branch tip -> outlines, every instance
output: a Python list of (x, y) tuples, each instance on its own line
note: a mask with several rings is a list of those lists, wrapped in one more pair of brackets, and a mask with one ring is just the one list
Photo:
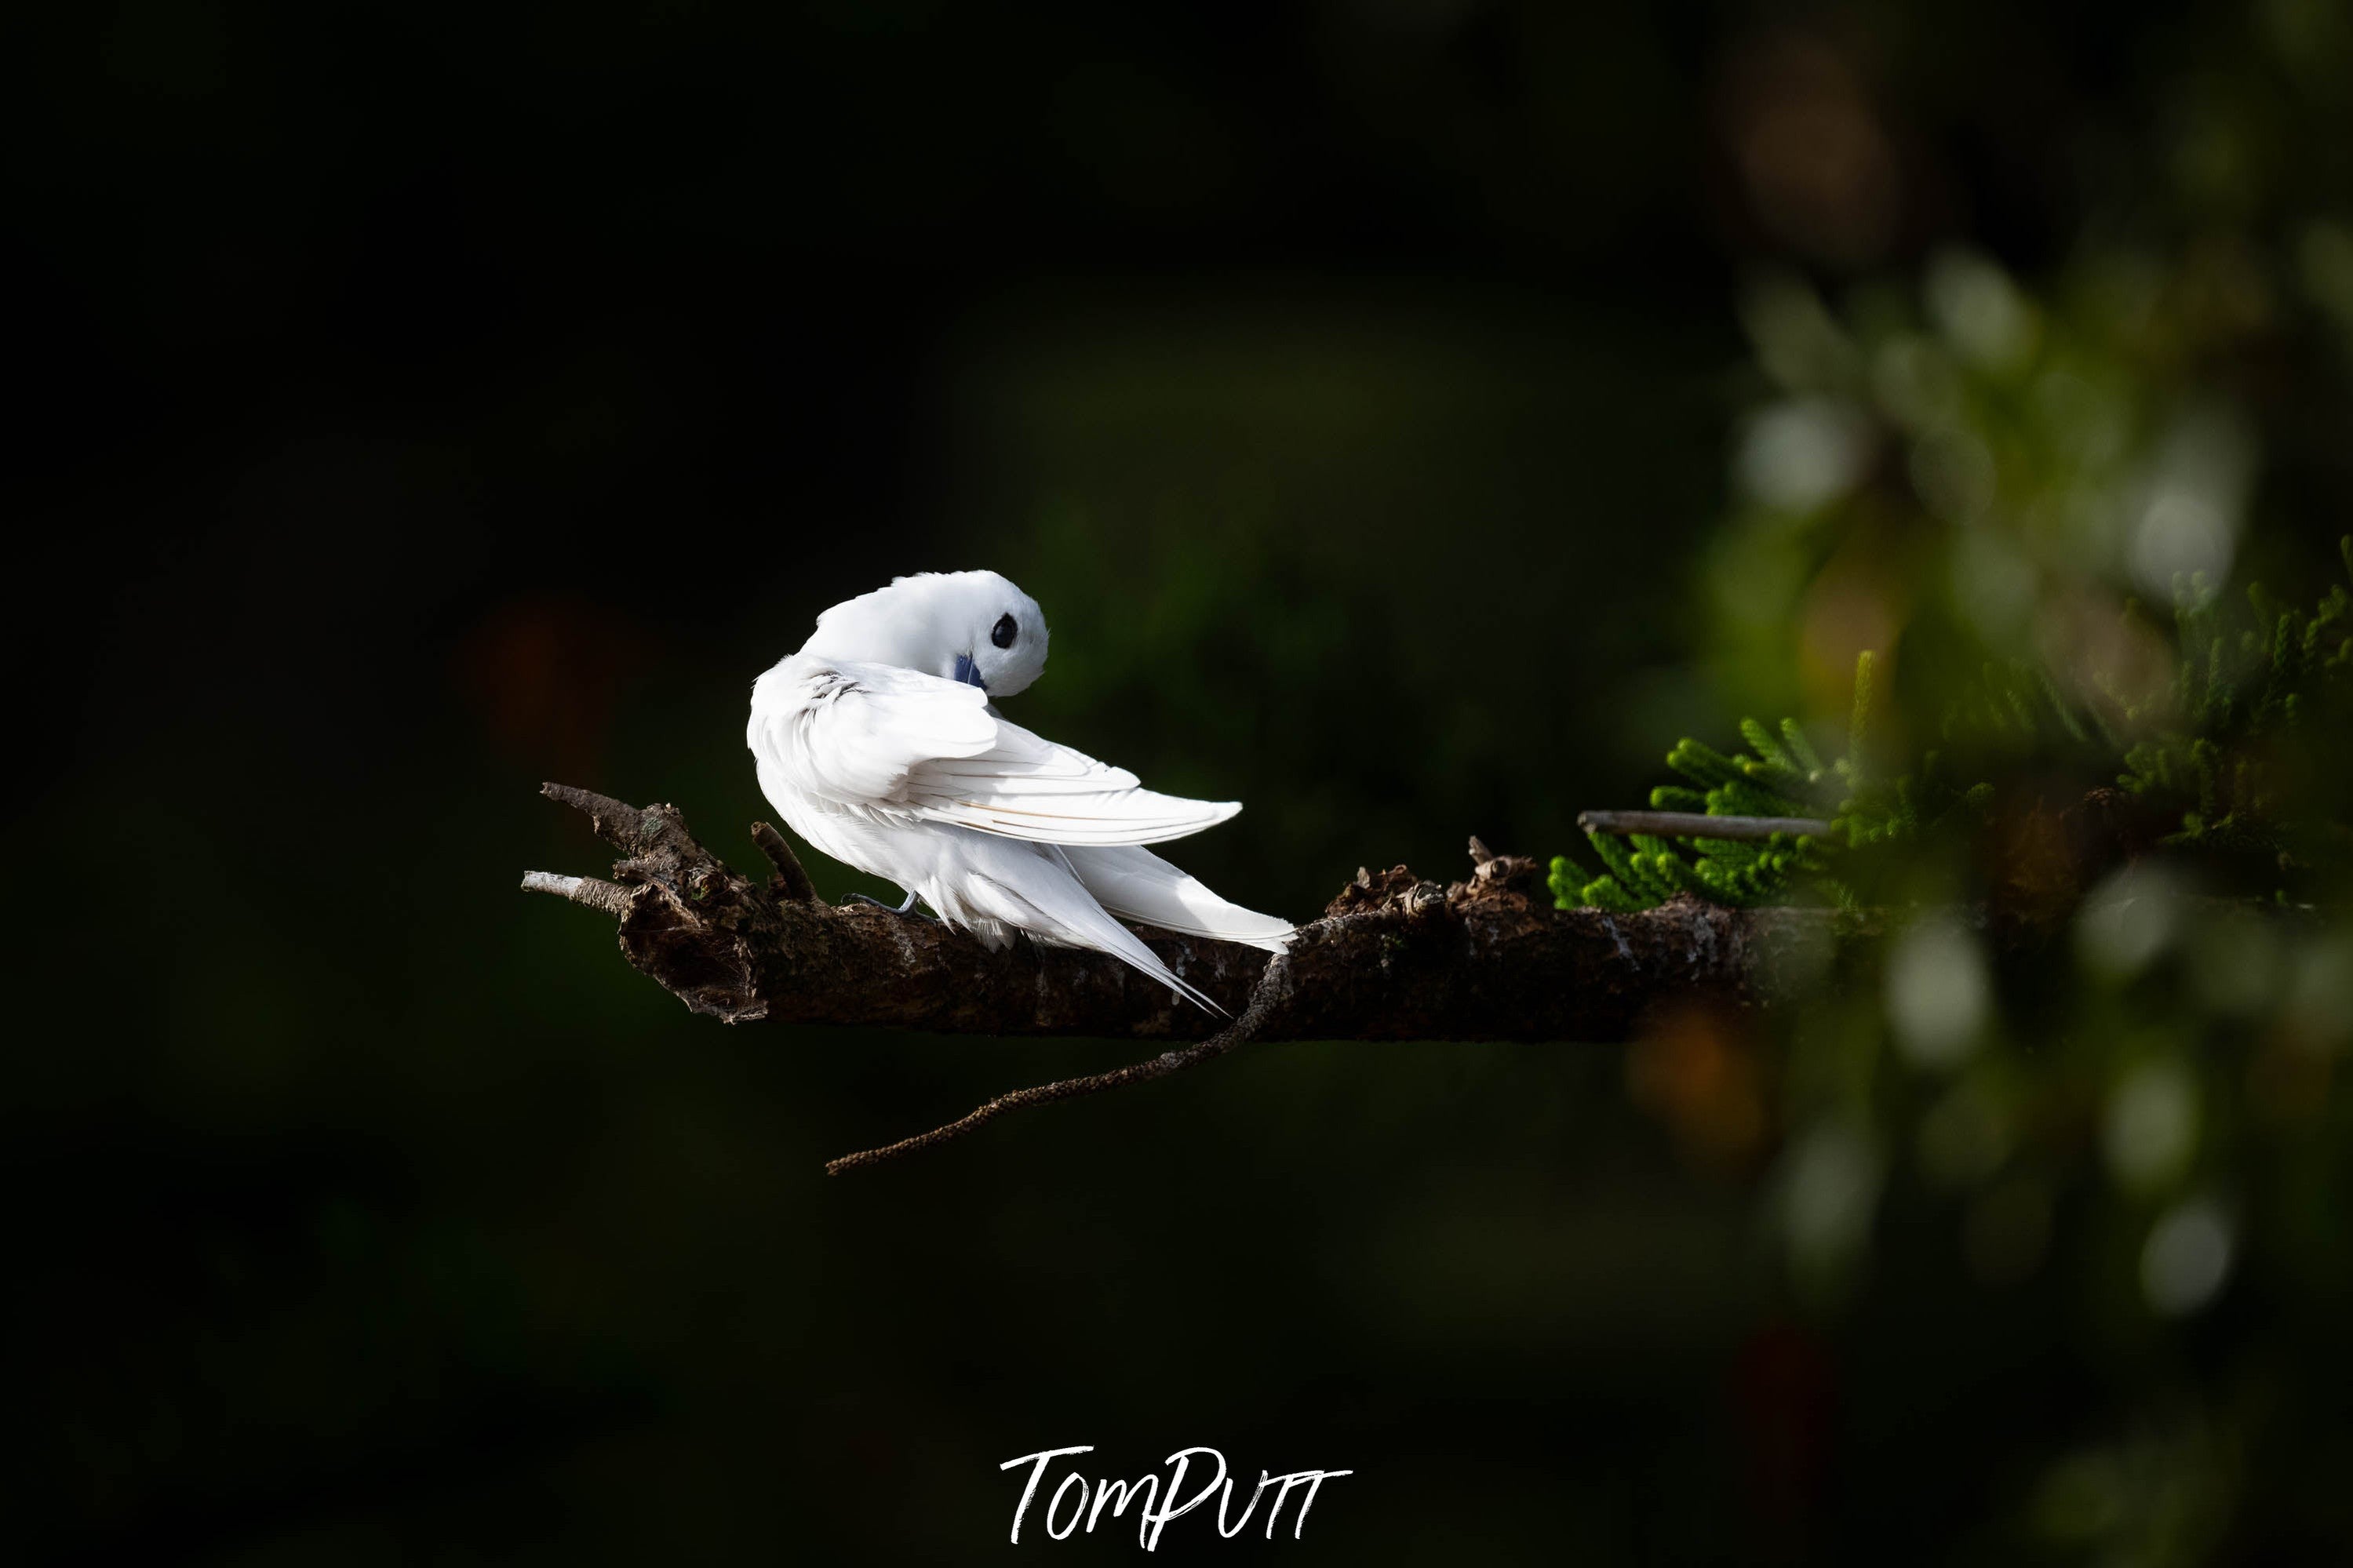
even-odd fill
[(526, 870), (520, 884), (522, 890), (554, 895), (618, 917), (629, 909), (633, 896), (629, 889), (598, 879)]

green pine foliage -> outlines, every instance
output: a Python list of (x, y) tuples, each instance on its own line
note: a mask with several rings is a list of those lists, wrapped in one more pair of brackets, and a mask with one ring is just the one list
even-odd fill
[[(1786, 900), (1799, 878), (1829, 879), (1823, 847), (1814, 837), (1776, 834), (1765, 841), (1689, 837), (1673, 842), (1644, 835), (1625, 837), (1589, 832), (1587, 840), (1606, 871), (1593, 879), (1566, 855), (1553, 859), (1548, 880), (1558, 908), (1593, 906), (1623, 912), (1644, 909), (1683, 892), (1721, 904), (1747, 907)], [(1650, 796), (1651, 809), (1722, 816), (1784, 817), (1829, 816), (1853, 796), (1855, 750), (1827, 767), (1796, 721), (1784, 719), (1777, 731), (1752, 719), (1740, 725), (1746, 751), (1727, 754), (1694, 739), (1683, 739), (1665, 759), (1690, 784), (1658, 786)], [(1871, 658), (1867, 653), (1858, 668), (1857, 739), (1869, 707)]]
[[(1603, 873), (1596, 878), (1566, 855), (1553, 859), (1549, 881), (1557, 907), (1636, 911), (1683, 893), (1735, 908), (1804, 900), (1853, 906), (1870, 857), (1899, 851), (1934, 830), (1973, 831), (1988, 820), (2001, 787), (1984, 775), (1967, 781), (1954, 757), (1968, 758), (1967, 773), (2078, 776), (2088, 787), (2107, 783), (2179, 826), (2165, 842), (2212, 860), (2253, 866), (2275, 885), (2284, 872), (2353, 862), (2353, 594), (2337, 584), (2308, 613), (2284, 606), (2253, 585), (2242, 608), (2227, 608), (2212, 584), (2199, 578), (2178, 588), (2171, 631), (2171, 677), (2151, 690), (2133, 696), (2109, 672), (2093, 672), (2099, 701), (2072, 699), (2045, 669), (2031, 665), (1989, 666), (1945, 713), (1942, 746), (1898, 773), (1868, 767), (1877, 701), (1873, 656), (1860, 658), (1847, 753), (1826, 765), (1797, 722), (1741, 721), (1742, 750), (1727, 753), (1687, 737), (1668, 752), (1667, 764), (1689, 782), (1653, 789), (1651, 809), (1717, 816), (1826, 818), (1830, 833), (1750, 840), (1587, 834)], [(2348, 579), (2353, 579), (2353, 535), (2339, 542)]]
[[(2258, 585), (2249, 587), (2243, 606), (2232, 605), (2202, 577), (2176, 591), (2177, 659), (2172, 680), (2158, 700), (2129, 714), (2142, 732), (2123, 752), (2117, 784), (2127, 794), (2179, 817), (2179, 826), (2167, 842), (2221, 858), (2253, 858), (2287, 870), (2353, 861), (2348, 840), (2348, 784), (2353, 770), (2353, 597), (2344, 584), (2334, 585), (2309, 614), (2279, 605)], [(2353, 535), (2338, 542), (2348, 581), (2353, 581)]]

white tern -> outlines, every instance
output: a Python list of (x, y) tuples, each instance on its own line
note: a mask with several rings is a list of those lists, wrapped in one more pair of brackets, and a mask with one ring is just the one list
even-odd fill
[(1134, 776), (1007, 721), (991, 702), (1027, 689), (1043, 670), (1050, 637), (1039, 605), (998, 573), (977, 572), (914, 574), (824, 611), (805, 646), (758, 678), (746, 733), (764, 794), (801, 837), (826, 855), (897, 885), (909, 914), (919, 898), (944, 920), (1001, 949), (1018, 930), (1039, 942), (1109, 952), (1208, 1008), (1216, 1005), (1165, 964), (1122, 921), (1280, 952), (1293, 933), (1289, 922), (1239, 907), (1143, 847), (1198, 832), (1237, 815), (1240, 804), (1193, 801), (1145, 791)]

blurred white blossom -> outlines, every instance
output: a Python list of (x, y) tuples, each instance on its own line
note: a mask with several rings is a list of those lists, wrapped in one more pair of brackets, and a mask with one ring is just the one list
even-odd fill
[(2122, 1185), (2136, 1192), (2158, 1191), (2185, 1173), (2194, 1152), (2200, 1127), (2200, 1100), (2196, 1083), (2183, 1065), (2167, 1058), (2137, 1065), (2117, 1082), (2108, 1098), (2104, 1122), (2104, 1146), (2111, 1169)]
[(2017, 368), (2032, 353), (2039, 334), (2034, 309), (2000, 267), (1982, 256), (1964, 250), (1947, 250), (1931, 260), (1924, 288), (1929, 310), (1948, 343), (1963, 357), (1988, 370)]
[(2226, 1280), (2233, 1258), (2235, 1239), (2231, 1219), (2220, 1204), (2208, 1196), (2195, 1196), (2172, 1206), (2154, 1226), (2144, 1247), (2139, 1268), (2144, 1295), (2152, 1310), (2164, 1316), (2182, 1316), (2200, 1310), (2216, 1296)]
[(1847, 493), (1860, 481), (1873, 437), (1870, 420), (1850, 405), (1828, 397), (1806, 396), (1784, 399), (1751, 417), (1741, 436), (1735, 460), (1735, 478), (1743, 492), (1758, 503), (1784, 511), (1808, 513)]
[(2111, 978), (2129, 978), (2147, 966), (2165, 948), (2179, 927), (2183, 894), (2177, 879), (2162, 868), (2144, 864), (2126, 867), (2106, 878), (2090, 895), (2077, 917), (2075, 930), (2077, 951), (2088, 967)]
[(1942, 916), (1917, 922), (1898, 940), (1888, 963), (1885, 984), (1887, 1014), (1899, 1049), (1916, 1068), (1947, 1069), (1966, 1058), (1977, 1044), (1991, 1011), (1991, 985), (1985, 959), (1977, 938), (1956, 920)]
[(1783, 1215), (1793, 1258), (1803, 1270), (1815, 1271), (1836, 1268), (1862, 1249), (1876, 1206), (1883, 1173), (1883, 1161), (1876, 1146), (1863, 1131), (1841, 1121), (1820, 1122), (1803, 1136), (1788, 1157)]

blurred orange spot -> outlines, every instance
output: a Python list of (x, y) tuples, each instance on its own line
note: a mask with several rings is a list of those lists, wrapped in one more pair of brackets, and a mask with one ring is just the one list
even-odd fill
[(1850, 266), (1872, 262), (1885, 254), (1897, 231), (1903, 194), (1899, 159), (1852, 60), (1836, 47), (1819, 38), (1786, 33), (1754, 44), (1736, 57), (1725, 75), (1721, 114), (1729, 150), (1757, 220), (1778, 238), (1818, 257)]
[(621, 685), (647, 662), (647, 638), (619, 612), (570, 598), (512, 600), (489, 610), (455, 642), (448, 663), (448, 678), (481, 723), (492, 749), (511, 760), (531, 763), (546, 777), (566, 781), (595, 780)]
[(1704, 1169), (1736, 1169), (1747, 1165), (1763, 1148), (1767, 1129), (1758, 1055), (1728, 1016), (1704, 1006), (1678, 1006), (1659, 1015), (1630, 1048), (1626, 1061), (1630, 1097), (1668, 1124), (1686, 1161)]
[(2249, 1090), (2252, 1102), (2268, 1120), (2283, 1122), (2308, 1121), (2318, 1117), (2326, 1108), (2331, 1079), (2331, 1059), (2324, 1049), (2316, 1049), (2290, 1030), (2276, 1031), (2253, 1055), (2249, 1064)]
[(2030, 799), (2021, 806), (2012, 802), (2000, 814), (1984, 843), (1991, 860), (1988, 874), (1996, 890), (1998, 904), (2005, 913), (2044, 924), (2055, 922), (2073, 910), (2083, 893), (2076, 873), (2080, 862), (2060, 814), (2038, 799)]
[(1891, 655), (1904, 622), (1901, 590), (1870, 562), (1870, 555), (1885, 548), (1885, 542), (1869, 538), (1867, 530), (1825, 564), (1807, 591), (1799, 611), (1799, 673), (1810, 710), (1843, 717), (1851, 708), (1858, 657), (1866, 650), (1877, 654), (1880, 662), (1874, 684), (1880, 697), (1874, 720), (1890, 747), (1900, 745), (1901, 737), (1891, 732), (1896, 718), (1889, 699), (1894, 673)]

